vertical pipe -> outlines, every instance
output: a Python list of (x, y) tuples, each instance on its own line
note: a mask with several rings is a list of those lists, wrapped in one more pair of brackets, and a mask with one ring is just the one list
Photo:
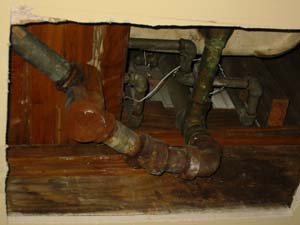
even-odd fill
[(209, 94), (212, 89), (215, 76), (221, 56), (223, 50), (227, 42), (233, 31), (232, 29), (211, 28), (207, 30), (205, 43), (205, 47), (200, 64), (199, 72), (198, 76), (194, 85), (192, 96), (191, 104), (187, 111), (185, 119), (184, 130), (185, 141), (189, 143), (194, 136), (200, 134), (206, 134), (206, 117), (211, 104)]
[[(166, 81), (166, 86), (170, 96), (171, 100), (176, 112), (176, 124), (177, 128), (181, 129), (185, 111), (186, 110), (188, 101), (187, 101), (190, 96), (190, 92), (188, 87), (181, 84), (177, 81), (177, 79), (171, 76)], [(165, 54), (160, 57), (159, 62), (159, 68), (162, 73), (162, 74), (166, 74), (173, 69), (178, 65), (180, 61), (179, 57), (174, 56), (174, 55)], [(179, 75), (177, 74), (181, 72), (180, 69), (176, 74), (176, 78), (177, 76)]]

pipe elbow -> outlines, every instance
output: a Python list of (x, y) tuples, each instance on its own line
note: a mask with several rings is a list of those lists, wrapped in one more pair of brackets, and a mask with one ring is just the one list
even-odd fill
[(215, 173), (218, 168), (219, 168), (221, 156), (221, 148), (213, 139), (208, 136), (204, 138), (199, 138), (201, 143), (197, 146), (198, 145), (189, 145), (180, 147), (176, 147), (170, 146), (158, 140), (154, 139), (147, 135), (142, 136), (143, 143), (141, 151), (138, 156), (138, 161), (140, 166), (147, 170), (150, 174), (155, 175), (160, 175), (166, 172), (172, 173), (179, 174), (181, 178), (191, 180), (197, 177), (206, 177), (210, 176)]

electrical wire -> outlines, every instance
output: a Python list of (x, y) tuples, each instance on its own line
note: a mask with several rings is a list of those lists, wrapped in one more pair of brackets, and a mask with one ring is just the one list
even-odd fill
[(144, 101), (153, 96), (159, 89), (165, 80), (170, 76), (176, 72), (181, 68), (181, 66), (177, 66), (165, 75), (164, 76), (154, 88), (144, 97), (140, 99), (136, 99), (128, 96), (123, 97), (126, 99), (129, 99), (139, 103)]
[[(148, 99), (154, 95), (159, 89), (165, 80), (174, 73), (178, 71), (181, 67), (182, 66), (177, 66), (165, 75), (164, 76), (154, 88), (144, 97), (140, 99), (133, 98), (129, 96), (125, 96), (124, 99), (127, 99), (132, 100), (139, 103), (144, 101)], [(209, 95), (212, 96), (217, 94), (225, 90), (225, 86), (210, 92)], [(219, 63), (218, 65), (219, 69), (224, 77), (226, 77), (226, 76), (222, 67)], [(148, 64), (147, 66), (146, 53), (144, 50), (144, 54), (145, 66), (147, 67), (150, 65)], [(192, 61), (201, 61), (201, 58), (195, 58), (197, 59), (193, 59)]]

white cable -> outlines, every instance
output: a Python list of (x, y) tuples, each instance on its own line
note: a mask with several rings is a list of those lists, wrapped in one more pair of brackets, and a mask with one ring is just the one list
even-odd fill
[(125, 99), (129, 99), (134, 101), (137, 102), (142, 102), (151, 97), (152, 97), (152, 95), (156, 93), (156, 92), (160, 87), (165, 80), (174, 73), (178, 71), (179, 70), (181, 66), (177, 66), (164, 76), (159, 82), (153, 89), (154, 90), (150, 90), (152, 91), (150, 92), (144, 97), (140, 99), (136, 99), (128, 96), (125, 96)]
[[(209, 93), (210, 96), (212, 96), (220, 93), (224, 91), (225, 89), (225, 88), (223, 85), (222, 87), (214, 90)], [(221, 65), (222, 64), (218, 64), (218, 67), (223, 77), (226, 77), (226, 75)]]

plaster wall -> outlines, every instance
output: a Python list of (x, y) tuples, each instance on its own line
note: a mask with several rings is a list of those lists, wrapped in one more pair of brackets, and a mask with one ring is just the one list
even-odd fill
[(64, 224), (116, 224), (120, 223), (139, 224), (212, 224), (216, 225), (252, 224), (290, 224), (295, 225), (300, 223), (299, 193), (295, 195), (295, 199), (291, 208), (273, 209), (243, 209), (231, 211), (226, 210), (206, 213), (189, 215), (190, 214), (151, 216), (115, 216), (95, 217), (73, 216), (69, 215), (62, 217), (51, 216), (37, 217), (24, 217), (17, 215), (7, 218), (5, 207), (5, 180), (7, 172), (7, 167), (5, 157), (5, 143), (7, 112), (8, 80), (8, 71), (9, 27), (11, 23), (24, 23), (32, 21), (50, 20), (54, 21), (67, 20), (82, 22), (115, 22), (141, 24), (156, 26), (157, 25), (198, 25), (233, 26), (249, 28), (300, 29), (300, 1), (296, 0), (223, 0), (197, 1), (189, 0), (181, 1), (177, 0), (167, 1), (156, 0), (148, 1), (129, 0), (125, 1), (109, 0), (87, 0), (83, 1), (65, 0), (2, 0), (0, 10), (0, 117), (0, 224), (63, 224), (58, 221), (64, 221)]

